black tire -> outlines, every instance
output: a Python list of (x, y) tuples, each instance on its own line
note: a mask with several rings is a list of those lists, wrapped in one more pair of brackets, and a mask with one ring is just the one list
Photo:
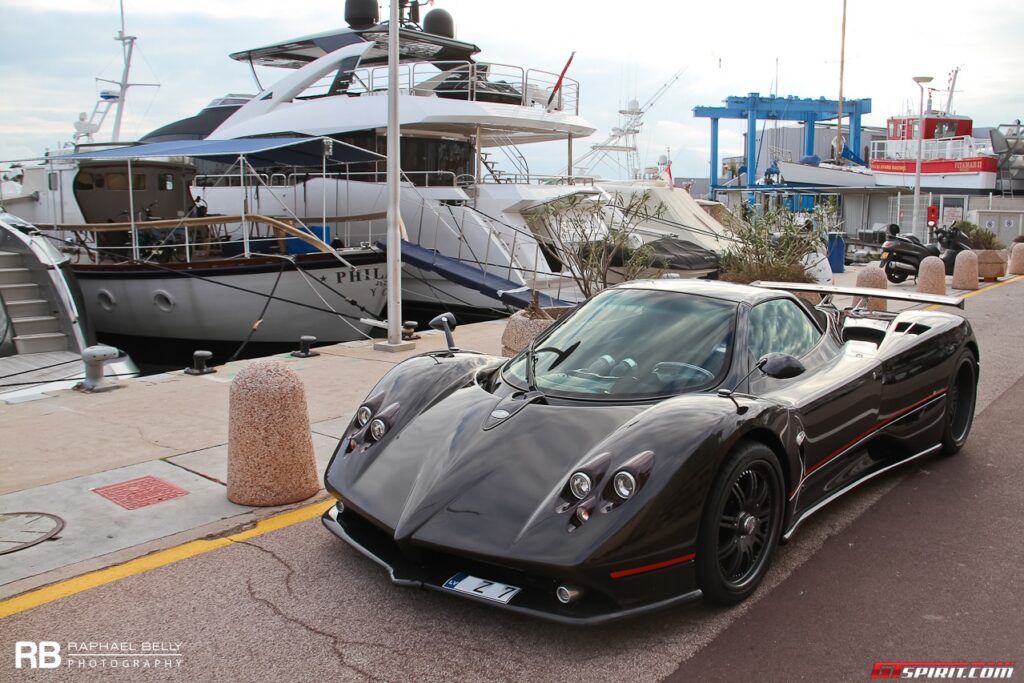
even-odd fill
[(885, 275), (889, 282), (896, 284), (900, 284), (906, 281), (908, 277), (908, 274), (904, 272), (896, 270), (887, 265), (885, 269)]
[(741, 442), (729, 455), (716, 476), (704, 508), (699, 532), (696, 565), (698, 583), (707, 601), (722, 605), (731, 605), (742, 601), (754, 592), (766, 573), (780, 537), (784, 503), (783, 476), (776, 456), (766, 445), (755, 442)]
[(969, 349), (964, 349), (957, 358), (948, 386), (946, 400), (947, 410), (943, 428), (942, 451), (945, 455), (951, 455), (960, 451), (968, 438), (973, 422), (977, 393), (977, 363), (974, 353)]

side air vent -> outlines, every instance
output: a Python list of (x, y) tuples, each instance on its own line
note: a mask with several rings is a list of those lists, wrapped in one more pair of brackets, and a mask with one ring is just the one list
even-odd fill
[(904, 334), (919, 335), (928, 331), (931, 327), (918, 323), (912, 323), (903, 321), (897, 324), (895, 328), (895, 332)]

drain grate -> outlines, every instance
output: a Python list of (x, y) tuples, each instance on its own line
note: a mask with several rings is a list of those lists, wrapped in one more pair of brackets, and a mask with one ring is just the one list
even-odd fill
[(64, 526), (64, 521), (59, 517), (48, 513), (30, 512), (15, 512), (11, 513), (0, 513), (0, 555), (11, 553), (27, 548), (52, 538), (61, 531)]
[(151, 475), (147, 475), (139, 478), (94, 489), (94, 492), (128, 510), (133, 510), (187, 495), (188, 491)]

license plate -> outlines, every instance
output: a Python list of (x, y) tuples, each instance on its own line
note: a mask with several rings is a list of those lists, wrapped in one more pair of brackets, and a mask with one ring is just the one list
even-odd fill
[(506, 604), (522, 589), (518, 587), (483, 579), (463, 573), (459, 573), (452, 577), (444, 584), (444, 588), (449, 589)]

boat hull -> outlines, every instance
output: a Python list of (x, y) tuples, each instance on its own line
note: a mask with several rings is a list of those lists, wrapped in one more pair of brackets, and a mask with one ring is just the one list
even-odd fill
[[(347, 257), (356, 268), (349, 268), (332, 257), (299, 262), (303, 273), (287, 262), (268, 259), (222, 267), (192, 268), (186, 273), (180, 270), (78, 265), (75, 269), (90, 319), (98, 334), (219, 342), (244, 341), (260, 319), (251, 338), (252, 342), (293, 343), (302, 335), (312, 335), (322, 342), (342, 342), (365, 338), (371, 329), (359, 319), (380, 317), (386, 297), (386, 272), (383, 254), (368, 253), (359, 257)], [(272, 290), (274, 299), (267, 301)]]
[[(998, 167), (995, 159), (988, 157), (974, 157), (976, 158), (925, 160), (921, 165), (921, 186), (927, 188), (990, 191), (995, 189)], [(870, 166), (875, 175), (877, 185), (910, 187), (915, 186), (916, 160), (871, 160)]]

